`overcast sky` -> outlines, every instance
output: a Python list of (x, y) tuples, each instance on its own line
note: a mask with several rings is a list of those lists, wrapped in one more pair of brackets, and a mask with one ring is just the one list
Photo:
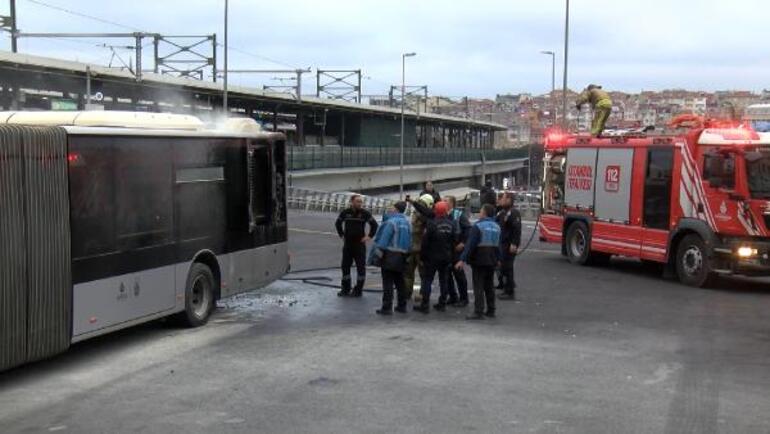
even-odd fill
[[(372, 0), (294, 0), (290, 1), (230, 0), (230, 45), (230, 68), (266, 68), (307, 67), (364, 69), (364, 94), (386, 94), (389, 85), (400, 83), (400, 57), (403, 52), (416, 51), (418, 56), (407, 60), (407, 85), (428, 85), (432, 95), (491, 97), (498, 93), (521, 92), (542, 93), (550, 89), (550, 57), (538, 53), (542, 50), (557, 50), (557, 88), (562, 80), (564, 0), (411, 0), (376, 1)], [(572, 0), (570, 31), (569, 87), (578, 88), (595, 81), (608, 89), (631, 91), (677, 88), (710, 90), (770, 88), (770, 3), (758, 0), (643, 0)], [(37, 4), (42, 2), (142, 30), (170, 34), (223, 34), (222, 12), (224, 0), (17, 0), (19, 28), (27, 32), (124, 32), (130, 29), (76, 16)], [(25, 40), (20, 41), (21, 52), (106, 64), (112, 56), (107, 49), (95, 46), (101, 42), (128, 45), (133, 41), (57, 40)], [(232, 76), (232, 83), (261, 85), (270, 81), (272, 75), (259, 78), (252, 76)], [(132, 54), (124, 49), (120, 54), (127, 59)]]

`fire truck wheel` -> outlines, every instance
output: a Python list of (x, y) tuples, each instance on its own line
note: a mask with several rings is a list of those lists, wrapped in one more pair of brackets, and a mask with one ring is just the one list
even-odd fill
[(677, 247), (676, 268), (678, 277), (681, 282), (689, 286), (700, 287), (708, 286), (713, 277), (704, 241), (699, 235), (691, 234), (684, 237)]
[(568, 259), (571, 263), (581, 265), (587, 265), (589, 261), (590, 256), (589, 233), (588, 228), (585, 223), (578, 221), (571, 224), (568, 229), (566, 239), (566, 247)]

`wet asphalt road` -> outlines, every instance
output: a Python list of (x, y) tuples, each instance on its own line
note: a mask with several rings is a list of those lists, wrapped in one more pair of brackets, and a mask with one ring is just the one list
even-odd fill
[[(0, 374), (0, 432), (142, 433), (469, 432), (566, 433), (770, 433), (770, 283), (733, 279), (707, 290), (691, 289), (661, 278), (635, 261), (615, 259), (609, 268), (571, 267), (552, 246), (535, 243), (517, 262), (520, 302), (499, 302), (498, 319), (467, 323), (462, 310), (381, 318), (372, 313), (379, 304), (377, 275), (373, 272), (364, 299), (338, 299), (333, 289), (292, 280), (225, 301), (208, 326), (184, 331), (159, 321), (79, 344), (62, 356)], [(333, 215), (292, 214), (290, 240), (294, 270), (334, 266), (339, 263), (338, 241), (332, 233)], [(312, 278), (315, 283), (334, 283), (337, 271), (317, 270), (289, 276)]]

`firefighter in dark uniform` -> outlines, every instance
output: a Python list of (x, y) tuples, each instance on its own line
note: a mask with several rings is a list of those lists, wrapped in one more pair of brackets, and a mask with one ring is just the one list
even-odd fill
[(439, 277), (440, 293), (439, 303), (434, 308), (439, 311), (444, 311), (446, 306), (445, 301), (448, 294), (448, 288), (449, 268), (452, 262), (453, 250), (459, 235), (459, 228), (447, 215), (448, 206), (446, 202), (440, 201), (433, 206), (434, 218), (426, 222), (425, 234), (422, 239), (421, 255), (424, 271), (421, 277), (421, 304), (414, 306), (414, 310), (426, 314), (430, 311), (430, 299), (433, 280), (437, 272)]
[(480, 218), (471, 229), (466, 246), (461, 256), (461, 260), (454, 267), (461, 270), (467, 261), (471, 266), (473, 278), (473, 289), (475, 301), (474, 306), (474, 313), (465, 318), (471, 320), (483, 320), (485, 315), (491, 318), (495, 316), (495, 296), (493, 281), (495, 266), (501, 261), (500, 242), (501, 229), (494, 219), (495, 215), (495, 207), (490, 204), (483, 204), (479, 216)]
[[(341, 289), (337, 295), (341, 297), (349, 296), (358, 297), (362, 296), (366, 272), (366, 241), (373, 238), (379, 226), (371, 213), (363, 208), (363, 198), (359, 195), (353, 195), (350, 200), (350, 207), (342, 211), (336, 220), (335, 225), (338, 235), (343, 239), (342, 262), (341, 266), (342, 274)], [(356, 283), (351, 294), (351, 266), (354, 261), (356, 265)], [(366, 224), (370, 225), (368, 235), (365, 229)]]
[(513, 198), (511, 193), (506, 193), (500, 200), (501, 209), (497, 216), (497, 222), (501, 229), (500, 245), (501, 255), (501, 262), (500, 269), (503, 276), (503, 293), (498, 297), (503, 300), (515, 300), (514, 262), (521, 242), (521, 217), (519, 212), (513, 206)]
[[(456, 226), (456, 230), (459, 231), (459, 236), (456, 241), (453, 251), (452, 263), (450, 266), (450, 273), (448, 281), (448, 300), (446, 300), (446, 305), (455, 305), (459, 307), (464, 307), (468, 305), (468, 287), (467, 280), (464, 269), (455, 269), (454, 265), (459, 261), (471, 228), (471, 224), (466, 213), (461, 209), (456, 208), (456, 198), (453, 196), (447, 196), (446, 201), (449, 207), (448, 216)], [(443, 303), (444, 299), (439, 299), (439, 303)]]

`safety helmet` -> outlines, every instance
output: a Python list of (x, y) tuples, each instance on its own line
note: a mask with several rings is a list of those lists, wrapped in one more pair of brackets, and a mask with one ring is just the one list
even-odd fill
[(435, 204), (434, 209), (435, 215), (439, 217), (443, 217), (447, 215), (448, 211), (448, 203), (444, 201), (440, 201)]
[(428, 194), (423, 194), (425, 195), (420, 196), (419, 200), (429, 207), (433, 207), (434, 203), (434, 199), (432, 195)]

